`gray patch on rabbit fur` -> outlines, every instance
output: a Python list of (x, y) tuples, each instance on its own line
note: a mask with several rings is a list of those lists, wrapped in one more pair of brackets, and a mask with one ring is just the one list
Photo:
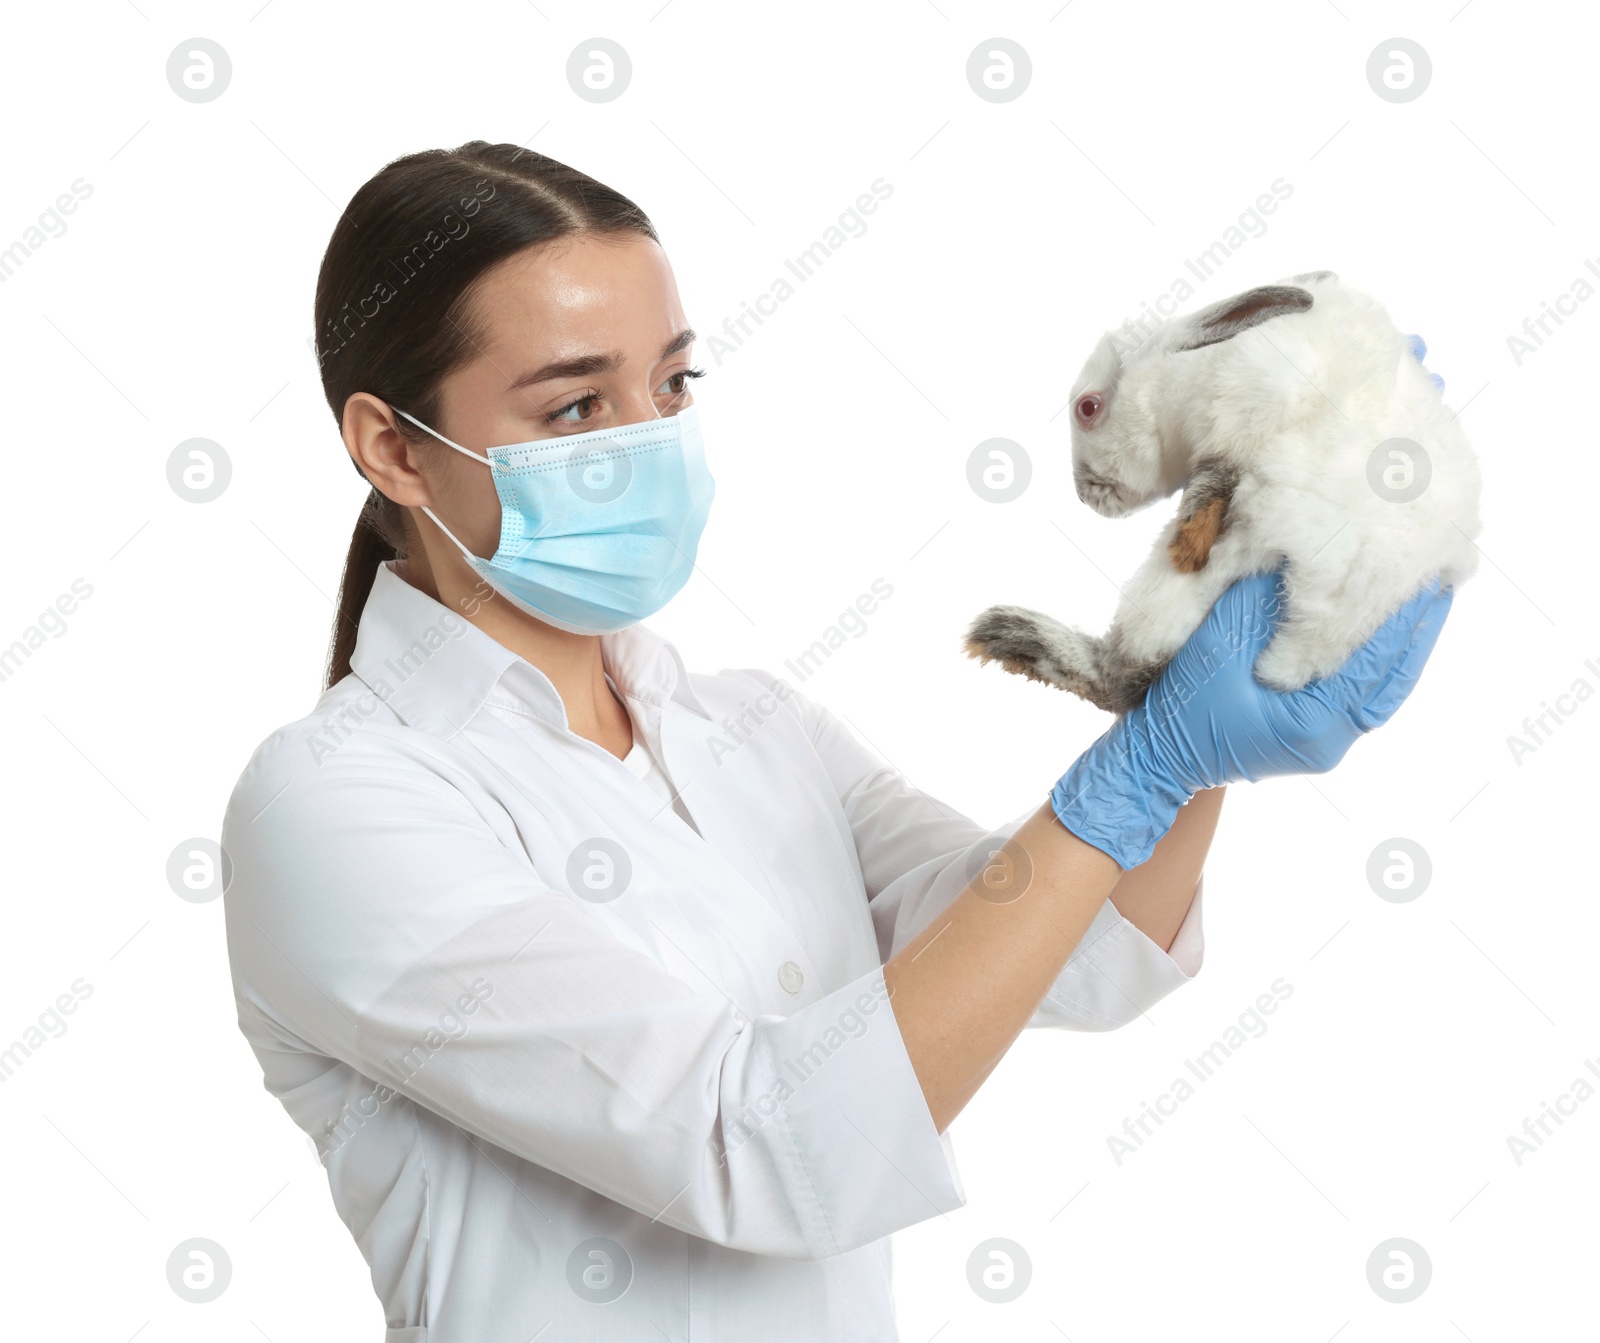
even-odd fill
[(1314, 298), (1307, 290), (1287, 285), (1269, 285), (1259, 287), (1213, 304), (1194, 316), (1188, 337), (1174, 348), (1179, 352), (1191, 351), (1222, 343), (1275, 317), (1304, 311), (1314, 306)]
[(1044, 613), (1014, 605), (997, 605), (986, 609), (971, 623), (963, 643), (968, 654), (984, 663), (997, 660), (1005, 670), (1068, 691), (1107, 711), (1121, 714), (1137, 706), (1166, 664), (1134, 661), (1123, 654), (1118, 639), (1101, 639), (1068, 626)]

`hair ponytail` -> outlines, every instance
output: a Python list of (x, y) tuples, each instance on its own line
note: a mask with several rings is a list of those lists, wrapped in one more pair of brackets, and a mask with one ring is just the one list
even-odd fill
[[(491, 267), (519, 251), (572, 233), (636, 231), (657, 238), (649, 218), (627, 197), (566, 165), (513, 144), (493, 144), (479, 139), (452, 150), (426, 150), (391, 162), (357, 190), (336, 224), (320, 267), (315, 298), (315, 345), (325, 397), (340, 428), (349, 396), (363, 391), (437, 424), (439, 385), (448, 374), (474, 356), (484, 336), (471, 302), (474, 283)], [(405, 557), (408, 535), (406, 510), (372, 486), (362, 508), (346, 556), (323, 686), (331, 686), (350, 673), (360, 617), (382, 562)], [(414, 445), (433, 442), (403, 421), (399, 431)]]
[(350, 659), (354, 650), (360, 615), (375, 580), (379, 566), (389, 560), (405, 557), (405, 541), (399, 506), (372, 486), (361, 509), (345, 559), (337, 602), (337, 610), (324, 685), (330, 686), (351, 672)]

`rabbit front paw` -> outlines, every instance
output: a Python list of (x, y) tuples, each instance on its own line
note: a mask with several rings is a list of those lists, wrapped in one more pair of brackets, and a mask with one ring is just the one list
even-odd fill
[(1270, 689), (1286, 692), (1300, 690), (1320, 673), (1319, 652), (1304, 641), (1289, 637), (1286, 631), (1280, 630), (1265, 649), (1259, 654), (1253, 668), (1255, 678)]

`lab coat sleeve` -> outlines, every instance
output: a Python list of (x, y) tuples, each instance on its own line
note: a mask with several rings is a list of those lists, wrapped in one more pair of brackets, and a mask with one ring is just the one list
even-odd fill
[[(804, 724), (835, 785), (853, 833), (884, 961), (905, 946), (958, 895), (987, 857), (1034, 813), (1036, 806), (992, 831), (916, 787), (820, 704), (790, 687), (783, 700)], [(1203, 950), (1201, 903), (1202, 879), (1170, 951), (1164, 951), (1106, 902), (1027, 1025), (1082, 1030), (1108, 1030), (1131, 1022), (1199, 971)], [(777, 677), (749, 670), (766, 688), (778, 690)]]
[(222, 833), (234, 874), (223, 898), (241, 1027), (269, 1022), (274, 1044), (336, 1059), (486, 1141), (683, 1231), (739, 1250), (803, 1260), (839, 1254), (964, 1204), (948, 1140), (936, 1132), (878, 972), (868, 973), (786, 1016), (746, 1016), (721, 993), (687, 983), (618, 938), (575, 897), (542, 883), (525, 855), (502, 842), (443, 763), (406, 763), (366, 753), (371, 727), (315, 766), (281, 766), (256, 755), (233, 793)]

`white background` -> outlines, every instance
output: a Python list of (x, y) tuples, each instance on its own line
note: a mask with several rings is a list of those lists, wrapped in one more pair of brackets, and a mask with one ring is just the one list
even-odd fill
[[(732, 3), (192, 4), (107, 0), (10, 14), (3, 83), (8, 136), (0, 248), (82, 177), (93, 195), (0, 284), (0, 351), (9, 392), (1, 646), (81, 577), (94, 593), (0, 688), (7, 768), (1, 1048), (82, 978), (93, 993), (1, 1086), (8, 1334), (94, 1340), (375, 1339), (383, 1321), (306, 1139), (267, 1095), (235, 1021), (218, 903), (180, 901), (164, 874), (176, 846), (216, 832), (231, 785), (258, 741), (315, 699), (343, 554), (365, 488), (349, 467), (308, 351), (314, 276), (339, 208), (389, 158), (478, 138), (529, 144), (622, 189), (658, 222), (694, 326), (716, 332), (881, 176), (894, 194), (780, 311), (697, 385), (719, 494), (693, 582), (654, 622), (696, 667), (780, 670), (880, 576), (895, 589), (866, 629), (803, 685), (924, 788), (991, 825), (1028, 808), (1110, 721), (1078, 700), (963, 658), (959, 634), (982, 606), (1019, 601), (1098, 630), (1171, 506), (1108, 522), (1073, 497), (1061, 406), (1096, 336), (1159, 294), (1281, 177), (1293, 194), (1196, 294), (1195, 304), (1300, 270), (1327, 267), (1382, 298), (1403, 330), (1420, 330), (1485, 464), (1483, 566), (1463, 589), (1417, 694), (1330, 776), (1231, 789), (1207, 871), (1206, 968), (1147, 1018), (1109, 1036), (1028, 1033), (953, 1127), (968, 1206), (897, 1236), (897, 1296), (905, 1339), (1513, 1339), (1593, 1334), (1598, 1095), (1517, 1165), (1505, 1141), (1600, 1058), (1593, 969), (1594, 698), (1518, 765), (1507, 738), (1579, 678), (1600, 689), (1592, 550), (1596, 430), (1581, 401), (1600, 343), (1600, 301), (1585, 304), (1519, 365), (1506, 340), (1600, 258), (1592, 141), (1600, 22), (1576, 5), (1305, 0), (1218, 4)], [(1293, 995), (1135, 1154), (1116, 1164), (1106, 1142), (1281, 976)], [(225, 1246), (234, 1281), (211, 1305), (180, 1301), (164, 1276), (168, 1252), (194, 1235)], [(601, 34), (625, 45), (633, 84), (608, 105), (578, 99), (563, 73), (574, 45)], [(1020, 500), (995, 506), (967, 486), (967, 455), (996, 435), (1024, 445), (1035, 474)], [(201, 35), (231, 54), (232, 84), (215, 102), (183, 102), (165, 82), (168, 53)], [(1391, 1305), (1367, 1285), (1368, 1253), (1396, 1235), (1426, 1248), (1434, 1279), (1416, 1302)], [(166, 483), (168, 455), (197, 435), (224, 445), (234, 479), (215, 503), (186, 503)], [(1434, 74), (1420, 99), (1394, 105), (1367, 86), (1368, 53), (1395, 35), (1423, 44)], [(1033, 82), (1014, 102), (984, 102), (966, 83), (968, 53), (996, 35), (1025, 46)], [(1008, 1306), (982, 1301), (967, 1284), (967, 1255), (991, 1236), (1025, 1247), (1033, 1282)], [(1383, 902), (1366, 881), (1368, 854), (1393, 836), (1424, 846), (1434, 877), (1411, 903)]]

